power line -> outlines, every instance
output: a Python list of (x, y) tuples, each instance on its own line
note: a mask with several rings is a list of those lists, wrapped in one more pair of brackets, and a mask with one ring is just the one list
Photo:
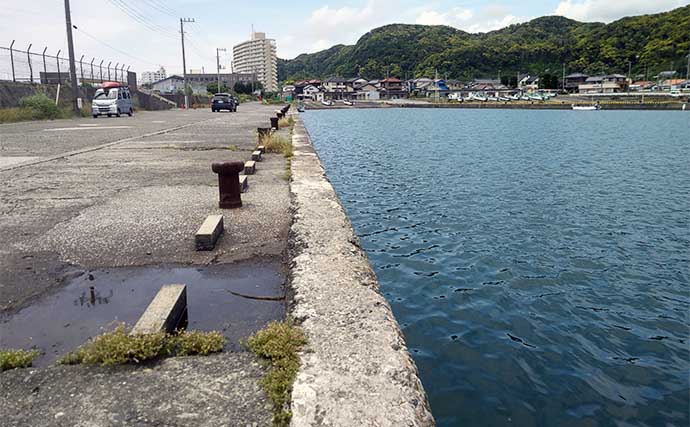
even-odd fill
[(146, 63), (151, 65), (158, 66), (162, 64), (152, 62), (142, 58), (133, 55), (117, 48), (105, 42), (85, 31), (81, 29), (74, 25), (74, 28), (81, 33), (99, 43), (112, 50), (128, 57), (137, 61)]
[(145, 4), (157, 11), (163, 13), (172, 17), (176, 17), (178, 15), (173, 11), (172, 11), (167, 8), (162, 6), (158, 3), (153, 1), (154, 0), (141, 0)]
[(121, 0), (108, 0), (112, 5), (119, 9), (129, 17), (141, 24), (151, 31), (168, 38), (177, 39), (174, 31), (151, 22), (147, 18), (125, 3)]

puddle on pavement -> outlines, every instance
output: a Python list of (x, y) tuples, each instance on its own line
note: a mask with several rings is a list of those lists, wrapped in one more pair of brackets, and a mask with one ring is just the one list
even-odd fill
[[(226, 351), (236, 351), (241, 349), (239, 342), (264, 326), (270, 321), (284, 318), (284, 301), (256, 300), (234, 295), (230, 291), (243, 295), (265, 297), (283, 296), (285, 276), (279, 263), (245, 263), (204, 267), (168, 266), (102, 269), (90, 271), (73, 279), (57, 293), (47, 297), (11, 316), (0, 319), (0, 348), (37, 348), (44, 353), (34, 362), (34, 366), (44, 366), (53, 362), (60, 356), (74, 349), (92, 337), (112, 328), (120, 321), (132, 327), (163, 284), (187, 284), (189, 329), (205, 331), (221, 330), (227, 338)], [(91, 298), (90, 286), (94, 287), (95, 299)]]

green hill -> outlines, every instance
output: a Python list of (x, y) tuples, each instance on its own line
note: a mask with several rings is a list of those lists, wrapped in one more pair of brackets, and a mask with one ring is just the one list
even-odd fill
[(326, 50), (311, 54), (303, 54), (291, 60), (278, 60), (279, 79), (323, 78), (331, 75), (350, 76), (360, 75), (367, 78), (380, 78), (388, 73), (399, 77), (428, 76), (433, 77), (436, 70), (443, 76), (462, 79), (496, 76), (500, 70), (503, 75), (514, 75), (518, 72), (542, 73), (549, 72), (559, 75), (565, 62), (567, 72), (604, 73), (627, 73), (631, 61), (633, 74), (642, 74), (646, 71), (651, 76), (663, 70), (676, 70), (684, 77), (690, 46), (690, 5), (664, 13), (623, 18), (609, 24), (580, 22), (557, 16), (547, 16), (487, 33), (471, 34), (451, 27), (395, 24), (377, 28), (362, 36), (354, 46), (338, 45)]

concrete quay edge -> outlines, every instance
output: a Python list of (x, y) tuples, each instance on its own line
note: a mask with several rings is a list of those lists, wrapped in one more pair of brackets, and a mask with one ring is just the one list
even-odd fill
[(292, 179), (290, 186), (294, 218), (290, 234), (290, 271), (293, 300), (291, 315), (302, 327), (309, 341), (307, 348), (300, 356), (301, 366), (293, 388), (291, 407), (293, 427), (318, 426), (411, 426), (434, 426), (435, 422), (415, 364), (408, 352), (403, 335), (388, 303), (380, 292), (377, 279), (334, 190), (327, 177), (299, 115), (293, 115), (295, 122), (293, 137)]

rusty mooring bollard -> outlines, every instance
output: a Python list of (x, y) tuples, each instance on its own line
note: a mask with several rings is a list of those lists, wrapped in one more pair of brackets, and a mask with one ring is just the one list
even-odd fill
[(278, 117), (271, 117), (270, 119), (271, 127), (277, 129), (279, 128), (278, 121), (279, 121)]
[(241, 195), (240, 197), (239, 173), (245, 168), (243, 162), (216, 162), (212, 164), (212, 171), (218, 174), (219, 182), (219, 207), (222, 209), (230, 209), (242, 207)]

